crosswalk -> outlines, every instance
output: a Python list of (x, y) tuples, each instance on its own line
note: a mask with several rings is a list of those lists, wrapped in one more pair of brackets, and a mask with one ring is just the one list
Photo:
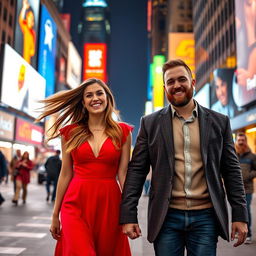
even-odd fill
[[(19, 244), (23, 242), (24, 242), (24, 245), (28, 245), (27, 241), (24, 240), (27, 239), (41, 239), (47, 236), (50, 225), (50, 222), (51, 218), (47, 216), (34, 216), (31, 218), (31, 222), (21, 222), (10, 228), (14, 229), (16, 231), (0, 231), (0, 239), (3, 238), (13, 238), (14, 240), (15, 241), (9, 240), (9, 245), (4, 246), (0, 246), (0, 255), (19, 255), (24, 252), (28, 249), (25, 247), (17, 247), (15, 246), (11, 247), (10, 244), (16, 243), (17, 245), (17, 239), (19, 239)], [(43, 220), (48, 223), (40, 223), (36, 222), (39, 220)], [(21, 227), (23, 231), (19, 231), (17, 230)], [(31, 232), (31, 228), (33, 228), (33, 232)], [(27, 231), (24, 231), (24, 227), (25, 229)], [(34, 231), (39, 231), (37, 232)]]

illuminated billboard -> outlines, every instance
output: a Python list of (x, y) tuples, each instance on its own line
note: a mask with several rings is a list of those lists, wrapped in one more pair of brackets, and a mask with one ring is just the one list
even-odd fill
[(233, 96), (236, 103), (239, 107), (245, 106), (256, 100), (256, 0), (247, 1), (243, 0), (235, 0), (236, 29), (237, 63), (237, 68), (236, 73), (234, 77), (233, 84)]
[(95, 78), (100, 79), (106, 82), (107, 78), (107, 69), (106, 65), (107, 45), (104, 43), (88, 43), (84, 44), (84, 62), (83, 79), (85, 80), (89, 78)]
[(36, 69), (37, 55), (37, 42), (38, 26), (39, 8), (40, 0), (23, 0), (17, 1), (16, 18), (17, 23), (15, 30), (15, 50), (30, 64)]
[(46, 8), (42, 5), (41, 11), (40, 30), (39, 48), (38, 55), (38, 70), (41, 75), (46, 79), (46, 97), (53, 94), (55, 91), (55, 67), (56, 47), (57, 31), (57, 27), (53, 19), (50, 15)]
[(68, 53), (67, 73), (67, 84), (72, 88), (74, 88), (78, 86), (81, 82), (82, 63), (82, 60), (78, 52), (72, 42), (69, 42)]
[(231, 118), (238, 114), (238, 110), (233, 98), (232, 91), (232, 82), (234, 74), (234, 69), (220, 68), (222, 69), (218, 69), (214, 70), (213, 75), (213, 80), (211, 84), (211, 109), (218, 112), (228, 116)]
[(199, 104), (207, 108), (210, 108), (210, 85), (211, 84), (207, 83), (195, 94), (194, 98)]
[(43, 105), (37, 102), (37, 101), (45, 98), (45, 79), (30, 65), (14, 50), (10, 46), (6, 44), (4, 50), (4, 54), (2, 76), (2, 81), (1, 102), (2, 102), (14, 108), (22, 111), (34, 117), (38, 117), (38, 112), (35, 111)]
[(153, 103), (154, 111), (155, 111), (162, 108), (164, 105), (164, 96), (163, 77), (162, 66), (164, 65), (165, 61), (165, 57), (162, 55), (155, 55), (153, 58), (152, 72), (153, 78)]
[(25, 142), (30, 144), (30, 143), (38, 145), (42, 144), (43, 138), (43, 128), (39, 126), (20, 118), (17, 118), (16, 125), (16, 129), (15, 140), (19, 142)]
[(195, 53), (194, 38), (193, 33), (169, 33), (169, 47), (168, 45), (169, 52), (168, 59), (180, 59), (184, 61), (190, 68), (194, 77), (195, 77)]

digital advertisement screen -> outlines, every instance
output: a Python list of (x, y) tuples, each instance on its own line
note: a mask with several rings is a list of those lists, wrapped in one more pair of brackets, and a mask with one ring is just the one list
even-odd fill
[(236, 29), (237, 59), (237, 67), (236, 72), (233, 79), (233, 94), (234, 100), (239, 108), (248, 105), (256, 100), (256, 0), (235, 0)]
[(16, 17), (15, 40), (15, 44), (14, 48), (29, 64), (36, 68), (37, 58), (37, 49), (38, 31), (39, 9), (40, 0), (17, 0)]
[(88, 43), (84, 44), (84, 66), (83, 79), (85, 80), (89, 78), (95, 78), (100, 79), (106, 82), (107, 76), (106, 58), (107, 50), (107, 45), (104, 43)]
[(46, 97), (52, 95), (55, 91), (55, 67), (56, 49), (57, 27), (53, 19), (50, 15), (46, 8), (42, 5), (41, 11), (40, 30), (39, 46), (38, 57), (38, 70), (41, 75), (46, 79)]
[(82, 60), (80, 56), (73, 43), (71, 42), (69, 42), (68, 54), (67, 73), (67, 84), (72, 88), (76, 88), (81, 82), (82, 63)]
[(197, 102), (201, 105), (207, 108), (210, 108), (210, 84), (208, 83), (206, 83), (195, 95), (194, 97)]
[(235, 69), (221, 68), (223, 69), (218, 69), (214, 70), (213, 75), (213, 80), (211, 84), (211, 109), (218, 112), (228, 116), (232, 118), (238, 114), (239, 113), (238, 108), (234, 100), (232, 92), (232, 88), (233, 84), (232, 83)]
[(2, 81), (1, 102), (2, 102), (14, 108), (24, 112), (36, 118), (39, 114), (36, 110), (43, 105), (37, 101), (45, 98), (45, 79), (30, 65), (13, 49), (6, 43), (4, 50), (4, 55), (2, 75)]

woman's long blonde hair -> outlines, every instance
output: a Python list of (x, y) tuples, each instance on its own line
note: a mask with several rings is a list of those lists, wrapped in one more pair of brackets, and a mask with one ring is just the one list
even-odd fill
[(107, 96), (107, 106), (105, 110), (105, 119), (106, 127), (105, 131), (106, 135), (111, 138), (116, 148), (120, 149), (121, 144), (122, 130), (116, 121), (113, 120), (112, 115), (113, 112), (118, 113), (115, 107), (115, 103), (113, 95), (110, 90), (108, 86), (102, 81), (98, 79), (93, 78), (85, 80), (79, 87), (66, 91), (61, 91), (45, 99), (40, 101), (40, 102), (45, 104), (43, 113), (35, 120), (37, 122), (48, 116), (59, 113), (58, 118), (52, 126), (48, 131), (52, 131), (48, 140), (54, 139), (60, 135), (59, 130), (62, 127), (66, 124), (70, 122), (73, 124), (78, 124), (71, 131), (67, 143), (67, 153), (78, 147), (89, 138), (92, 134), (89, 128), (88, 123), (89, 114), (87, 110), (83, 105), (83, 100), (84, 90), (90, 85), (96, 83), (101, 86), (104, 90)]

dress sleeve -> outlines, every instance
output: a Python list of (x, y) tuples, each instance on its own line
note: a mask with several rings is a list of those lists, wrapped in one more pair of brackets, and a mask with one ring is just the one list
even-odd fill
[(65, 126), (59, 130), (60, 134), (64, 137), (66, 141), (69, 139), (69, 136), (72, 129), (77, 125), (74, 124), (69, 125)]
[(126, 141), (127, 137), (129, 134), (129, 133), (133, 131), (134, 127), (131, 125), (124, 123), (119, 123), (120, 127), (121, 127), (123, 132), (122, 139), (122, 146)]

